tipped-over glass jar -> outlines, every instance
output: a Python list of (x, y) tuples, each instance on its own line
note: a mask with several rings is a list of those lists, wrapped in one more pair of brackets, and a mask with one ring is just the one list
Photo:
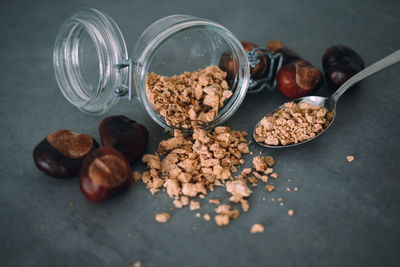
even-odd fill
[(153, 108), (146, 94), (146, 75), (152, 72), (162, 75), (170, 76), (199, 70), (214, 65), (218, 66), (222, 55), (228, 55), (230, 59), (231, 76), (228, 82), (232, 95), (226, 102), (215, 118), (202, 126), (206, 128), (211, 128), (224, 122), (233, 115), (242, 102), (251, 84), (250, 73), (250, 63), (255, 64), (246, 52), (238, 39), (228, 30), (216, 22), (187, 15), (174, 15), (163, 18), (150, 25), (140, 36), (129, 58), (124, 39), (118, 27), (111, 17), (95, 9), (83, 9), (74, 14), (64, 22), (56, 39), (53, 58), (56, 78), (62, 92), (68, 101), (87, 114), (96, 115), (102, 114), (107, 111), (122, 98), (131, 98), (136, 96), (154, 121), (164, 128), (171, 130), (175, 128), (167, 124), (163, 116)]

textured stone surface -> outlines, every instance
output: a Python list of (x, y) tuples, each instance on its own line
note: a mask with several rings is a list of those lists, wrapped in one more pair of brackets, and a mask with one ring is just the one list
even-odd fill
[[(158, 142), (166, 136), (135, 99), (132, 103), (123, 100), (107, 114), (99, 117), (88, 117), (66, 101), (59, 90), (54, 75), (52, 61), (53, 44), (59, 27), (64, 19), (80, 7), (95, 7), (109, 14), (120, 26), (130, 52), (142, 31), (153, 21), (170, 14), (189, 14), (214, 20), (227, 27), (241, 40), (247, 40), (263, 45), (272, 39), (280, 39), (320, 69), (323, 51), (333, 44), (345, 44), (358, 51), (368, 65), (400, 48), (400, 1), (235, 1), (140, 1), (2, 1), (0, 5), (0, 122), (0, 156), (2, 169), (0, 183), (0, 257), (2, 266), (131, 266), (137, 260), (148, 266), (399, 266), (400, 262), (400, 153), (400, 89), (400, 65), (369, 78), (341, 98), (335, 123), (324, 136), (305, 145), (283, 150), (263, 150), (274, 157), (279, 177), (274, 183), (277, 189), (267, 196), (283, 197), (284, 206), (260, 199), (267, 194), (262, 186), (257, 187), (249, 201), (251, 209), (225, 228), (195, 217), (195, 213), (186, 208), (170, 211), (173, 202), (164, 192), (152, 197), (141, 183), (135, 185), (124, 195), (102, 204), (89, 203), (80, 192), (77, 179), (57, 180), (47, 177), (35, 168), (32, 158), (33, 147), (52, 131), (65, 128), (91, 135), (100, 140), (97, 128), (103, 117), (113, 114), (123, 114), (145, 125), (151, 134), (147, 153), (153, 153)], [(287, 100), (277, 91), (265, 91), (256, 95), (248, 95), (239, 110), (226, 124), (232, 128), (252, 132), (252, 128), (263, 115)], [(173, 216), (167, 224), (160, 224), (154, 221), (155, 214), (166, 211)], [(252, 235), (249, 230), (254, 223), (264, 224), (264, 234)], [(200, 212), (214, 214), (213, 205), (202, 199)], [(209, 197), (227, 199), (224, 190), (216, 190)], [(330, 95), (327, 84), (317, 94)], [(300, 186), (299, 192), (286, 192), (288, 187)], [(252, 144), (251, 148), (257, 155), (261, 147)], [(355, 161), (348, 163), (346, 155), (355, 155)], [(135, 170), (142, 170), (143, 166), (138, 163), (133, 165)], [(292, 217), (288, 216), (288, 209), (296, 211)], [(251, 166), (250, 159), (245, 166)]]

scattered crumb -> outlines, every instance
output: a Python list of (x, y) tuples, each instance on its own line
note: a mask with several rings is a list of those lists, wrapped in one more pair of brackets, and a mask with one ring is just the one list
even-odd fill
[(141, 179), (141, 175), (138, 171), (134, 171), (133, 174), (133, 179), (135, 183), (139, 181)]
[(271, 200), (273, 202), (275, 202), (276, 199), (274, 198), (276, 197), (272, 197)]
[(216, 204), (217, 205), (221, 204), (221, 201), (218, 199), (209, 199), (209, 203)]
[(266, 199), (266, 197), (262, 197), (262, 200), (265, 201)]
[(205, 195), (204, 194), (200, 194), (199, 197), (200, 199), (204, 199), (205, 197)]
[(242, 209), (243, 212), (247, 212), (248, 211), (250, 207), (248, 201), (244, 199), (241, 199), (240, 201)]
[(296, 186), (296, 188), (295, 186), (293, 190), (296, 192), (299, 190), (299, 187)]
[(211, 216), (209, 214), (205, 213), (203, 216), (204, 220), (209, 221), (211, 220)]
[(161, 213), (156, 214), (155, 219), (157, 222), (161, 223), (165, 223), (169, 221), (171, 217), (171, 215), (169, 213), (165, 212)]
[(202, 217), (201, 216), (201, 214), (200, 213), (196, 213), (195, 217), (196, 216), (198, 218)]
[(278, 199), (279, 202), (283, 201), (283, 199), (284, 198), (280, 197)]
[(349, 155), (346, 157), (348, 162), (352, 162), (354, 160), (354, 156), (350, 155)]
[(190, 202), (190, 210), (196, 210), (200, 209), (200, 202), (192, 200)]
[(290, 192), (291, 190), (291, 188), (290, 187), (286, 187), (286, 191)]
[(221, 204), (215, 210), (218, 215), (215, 216), (215, 220), (217, 225), (220, 226), (225, 226), (229, 224), (231, 219), (236, 219), (239, 215), (239, 210), (235, 209), (231, 209), (231, 205)]
[(282, 206), (285, 204), (282, 202), (280, 202), (279, 205)]
[(142, 267), (142, 265), (141, 261), (137, 261), (133, 263), (133, 267)]
[(183, 206), (182, 202), (180, 200), (176, 199), (173, 201), (174, 206), (177, 208), (182, 208)]
[(216, 215), (215, 218), (216, 224), (219, 226), (225, 226), (229, 224), (230, 220), (228, 215), (223, 214), (221, 215)]
[(291, 216), (295, 215), (294, 214), (294, 210), (293, 209), (289, 209), (288, 211), (288, 215)]
[(276, 172), (274, 172), (270, 174), (270, 177), (274, 179), (278, 178), (278, 173)]
[(266, 188), (268, 192), (271, 192), (275, 190), (275, 186), (273, 185), (266, 185)]
[(75, 204), (75, 202), (70, 202), (69, 205), (71, 207), (73, 207)]
[(251, 233), (254, 234), (259, 233), (263, 233), (264, 231), (264, 226), (261, 224), (257, 224), (259, 223), (255, 224), (251, 227)]

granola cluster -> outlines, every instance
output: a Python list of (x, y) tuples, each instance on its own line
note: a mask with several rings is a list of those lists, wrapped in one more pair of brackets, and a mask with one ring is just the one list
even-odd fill
[(232, 96), (232, 91), (229, 90), (228, 85), (225, 79), (227, 74), (216, 66), (210, 66), (193, 73), (188, 72), (170, 77), (164, 76), (154, 73), (147, 74), (146, 85), (146, 93), (149, 101), (154, 109), (162, 115), (168, 125), (178, 128), (188, 128), (200, 126), (213, 120), (218, 115), (218, 110), (224, 106), (224, 101)]
[(284, 145), (295, 144), (312, 138), (324, 131), (324, 130), (329, 124), (333, 117), (333, 112), (329, 112), (324, 107), (312, 105), (304, 102), (297, 104), (293, 102), (284, 103), (284, 108), (280, 109), (276, 112), (263, 118), (258, 126), (255, 130), (255, 140), (258, 142), (276, 146), (279, 145)]
[[(142, 157), (142, 161), (147, 164), (149, 170), (142, 173), (134, 172), (134, 181), (142, 180), (153, 195), (158, 192), (164, 187), (167, 194), (174, 199), (173, 203), (176, 208), (190, 207), (190, 210), (196, 211), (200, 209), (201, 202), (190, 198), (198, 197), (203, 200), (209, 191), (213, 191), (216, 186), (223, 186), (230, 195), (229, 200), (232, 204), (239, 203), (243, 212), (247, 212), (250, 207), (247, 199), (253, 193), (248, 185), (257, 186), (259, 180), (268, 184), (269, 178), (276, 179), (279, 174), (272, 169), (276, 161), (270, 156), (254, 156), (253, 161), (253, 167), (243, 169), (238, 175), (232, 175), (238, 171), (237, 166), (244, 163), (243, 154), (250, 154), (245, 132), (233, 131), (226, 127), (220, 126), (211, 131), (206, 131), (202, 129), (195, 129), (192, 136), (184, 135), (180, 130), (175, 130), (172, 138), (161, 141), (156, 154), (147, 154)], [(220, 199), (209, 199), (208, 202), (216, 205), (214, 218), (217, 226), (227, 226), (232, 219), (236, 219), (240, 214), (239, 209), (227, 204), (222, 204)], [(209, 221), (212, 217), (207, 213), (203, 215), (204, 220)], [(157, 221), (168, 221), (160, 215)], [(196, 217), (200, 218), (201, 214), (197, 212)]]
[[(214, 132), (208, 132), (201, 129), (195, 129), (192, 136), (183, 135), (180, 130), (175, 130), (172, 138), (161, 141), (158, 148), (158, 152), (154, 155), (146, 154), (142, 157), (142, 161), (147, 164), (149, 171), (142, 173), (141, 178), (153, 195), (164, 186), (168, 195), (171, 197), (180, 200), (175, 202), (175, 206), (184, 206), (189, 204), (187, 197), (195, 197), (200, 194), (207, 195), (207, 189), (214, 190), (214, 186), (222, 186), (225, 181), (232, 177), (232, 171), (236, 169), (235, 166), (244, 162), (242, 155), (250, 152), (245, 137), (248, 133), (237, 131), (232, 131), (227, 127), (215, 127)], [(140, 175), (135, 173), (136, 180)], [(162, 161), (159, 157), (165, 155)]]

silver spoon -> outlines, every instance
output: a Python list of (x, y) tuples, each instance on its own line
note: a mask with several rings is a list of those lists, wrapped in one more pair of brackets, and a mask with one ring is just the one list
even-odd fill
[[(336, 104), (341, 95), (345, 92), (351, 87), (360, 81), (376, 73), (394, 65), (400, 63), (400, 50), (397, 51), (389, 55), (375, 63), (366, 68), (355, 75), (348, 80), (330, 97), (312, 96), (308, 96), (299, 98), (292, 101), (297, 104), (302, 102), (306, 102), (312, 105), (316, 105), (325, 107), (329, 112), (333, 112), (333, 117), (330, 122), (328, 126), (321, 132), (312, 138), (298, 143), (286, 145), (268, 145), (255, 141), (259, 144), (265, 147), (272, 148), (279, 148), (290, 147), (306, 143), (316, 138), (326, 131), (332, 124), (334, 120), (336, 113)], [(277, 108), (265, 116), (268, 116), (273, 113), (285, 107), (282, 105)], [(253, 137), (256, 141), (255, 134), (255, 129), (260, 125), (261, 119), (257, 124), (253, 131)]]

